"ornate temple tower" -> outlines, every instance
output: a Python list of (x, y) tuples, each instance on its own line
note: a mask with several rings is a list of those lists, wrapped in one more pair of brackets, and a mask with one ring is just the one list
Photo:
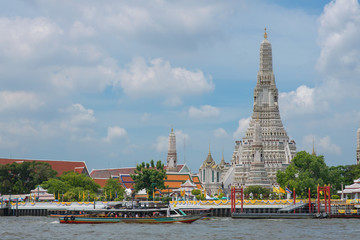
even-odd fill
[(174, 131), (173, 133), (173, 129), (171, 129), (171, 133), (169, 135), (168, 156), (167, 154), (167, 167), (166, 171), (169, 172), (177, 172), (177, 161), (176, 142), (176, 137)]
[(360, 158), (360, 126), (357, 131), (357, 145), (356, 154), (357, 164), (359, 164)]
[(261, 185), (264, 187), (269, 187), (276, 182), (276, 172), (279, 170), (284, 170), (291, 161), (296, 153), (296, 145), (294, 141), (289, 139), (281, 121), (278, 103), (278, 90), (275, 83), (275, 77), (273, 71), (271, 43), (267, 39), (267, 34), (265, 28), (264, 39), (260, 46), (260, 67), (257, 76), (257, 83), (254, 92), (254, 100), (253, 111), (249, 126), (242, 141), (236, 141), (235, 148), (232, 159), (232, 164), (234, 169), (233, 182), (246, 186), (253, 185)]
[(210, 145), (209, 147), (209, 152), (207, 157), (200, 168), (199, 169), (199, 178), (202, 184), (202, 185), (206, 190), (207, 194), (209, 194), (213, 195), (218, 193), (219, 188), (221, 188), (222, 182), (221, 184), (220, 178), (222, 169), (221, 169), (220, 165), (217, 165), (213, 159), (213, 158), (210, 151)]

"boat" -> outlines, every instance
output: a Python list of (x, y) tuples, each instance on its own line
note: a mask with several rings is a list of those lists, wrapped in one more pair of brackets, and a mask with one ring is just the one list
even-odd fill
[(48, 217), (55, 218), (63, 217), (80, 216), (87, 216), (88, 214), (84, 212), (80, 211), (75, 211), (59, 210), (49, 210), (49, 214)]
[(96, 211), (92, 211), (86, 216), (75, 216), (75, 215), (60, 217), (59, 219), (60, 223), (69, 224), (91, 224), (114, 223), (143, 223), (156, 224), (163, 223), (161, 224), (170, 223), (191, 223), (203, 217), (203, 214), (197, 215), (186, 215), (181, 209), (159, 208), (154, 209), (109, 209)]

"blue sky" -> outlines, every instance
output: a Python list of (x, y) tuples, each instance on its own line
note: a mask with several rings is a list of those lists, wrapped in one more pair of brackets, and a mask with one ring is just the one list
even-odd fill
[(355, 164), (356, 133), (360, 120), (359, 102), (360, 46), (357, 41), (360, 37), (360, 8), (358, 0), (316, 1), (255, 0), (231, 1), (114, 1), (45, 1), (41, 0), (23, 1), (0, 1), (0, 84), (0, 157), (85, 161), (90, 169), (128, 167), (153, 159), (166, 161), (168, 135), (173, 127), (176, 134), (179, 163), (186, 163), (195, 173), (206, 158), (210, 144), (213, 157), (219, 164), (223, 151), (226, 162), (230, 162), (235, 141), (242, 138), (252, 111), (254, 90), (259, 64), (259, 49), (265, 25), (273, 50), (274, 72), (280, 95), (280, 114), (289, 136), (297, 142), (297, 150), (312, 151), (312, 139), (315, 139), (317, 154), (323, 154), (328, 165)]

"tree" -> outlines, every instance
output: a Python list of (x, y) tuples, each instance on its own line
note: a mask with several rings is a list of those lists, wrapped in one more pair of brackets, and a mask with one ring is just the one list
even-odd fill
[(135, 183), (134, 186), (135, 191), (137, 192), (145, 188), (147, 192), (152, 199), (153, 192), (155, 189), (165, 189), (164, 180), (168, 177), (166, 176), (166, 172), (164, 169), (164, 164), (162, 164), (160, 160), (156, 162), (156, 167), (153, 160), (151, 160), (150, 163), (151, 164), (142, 162), (142, 164), (137, 164), (135, 171), (135, 174), (131, 174), (131, 176)]
[(106, 182), (104, 189), (104, 190), (107, 194), (107, 196), (110, 196), (110, 192), (111, 194), (112, 199), (109, 200), (115, 199), (118, 200), (123, 200), (124, 198), (125, 189), (123, 188), (118, 179), (108, 179)]
[(33, 161), (31, 162), (26, 161), (22, 163), (15, 163), (3, 165), (0, 166), (0, 192), (4, 194), (14, 193), (28, 193), (38, 185), (47, 180), (51, 178), (56, 176), (57, 172), (51, 168), (50, 164), (46, 163)]
[(64, 172), (60, 177), (56, 178), (52, 178), (47, 181), (43, 182), (41, 186), (46, 189), (47, 189), (49, 193), (55, 193), (56, 196), (60, 194), (64, 194), (64, 200), (69, 201), (82, 201), (87, 199), (92, 200), (96, 197), (94, 193), (98, 192), (100, 187), (92, 178), (85, 175), (74, 172)]
[(263, 197), (263, 198), (267, 198), (269, 196), (270, 192), (270, 190), (266, 188), (259, 186), (256, 185), (252, 186), (248, 186), (244, 191), (244, 195), (250, 195), (250, 193), (252, 193), (254, 197), (254, 199), (260, 199), (260, 195), (264, 196)]
[[(307, 196), (308, 187), (315, 196), (317, 189), (317, 185), (323, 186), (325, 184), (330, 184), (329, 169), (326, 164), (323, 156), (315, 156), (303, 151), (300, 152), (298, 152), (290, 164), (285, 171), (278, 171), (276, 177), (277, 175), (277, 182), (284, 188), (288, 186), (292, 189), (295, 188), (297, 194), (302, 195), (303, 197)], [(334, 176), (337, 174), (333, 172)]]

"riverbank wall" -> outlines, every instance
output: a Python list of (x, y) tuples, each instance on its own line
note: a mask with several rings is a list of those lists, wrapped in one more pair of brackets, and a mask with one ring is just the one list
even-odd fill
[[(11, 203), (10, 207), (4, 210), (3, 215), (12, 216), (47, 216), (50, 214), (58, 214), (66, 212), (71, 212), (76, 213), (109, 208), (116, 205), (121, 205), (125, 207), (131, 207), (134, 205), (138, 207), (142, 205), (142, 202), (109, 202), (98, 201), (94, 202), (25, 202)], [(205, 201), (173, 201), (169, 202), (169, 205), (176, 208), (180, 208), (188, 214), (198, 214), (206, 211), (210, 216), (221, 217), (231, 217), (231, 200), (207, 200)], [(282, 209), (288, 209), (292, 211), (294, 209), (299, 212), (308, 212), (308, 203), (298, 199), (295, 204), (292, 200), (245, 200), (243, 204), (243, 211), (251, 213), (275, 213)], [(241, 206), (241, 201), (236, 201), (236, 210), (240, 212)], [(315, 206), (312, 206), (311, 210), (315, 211)]]

